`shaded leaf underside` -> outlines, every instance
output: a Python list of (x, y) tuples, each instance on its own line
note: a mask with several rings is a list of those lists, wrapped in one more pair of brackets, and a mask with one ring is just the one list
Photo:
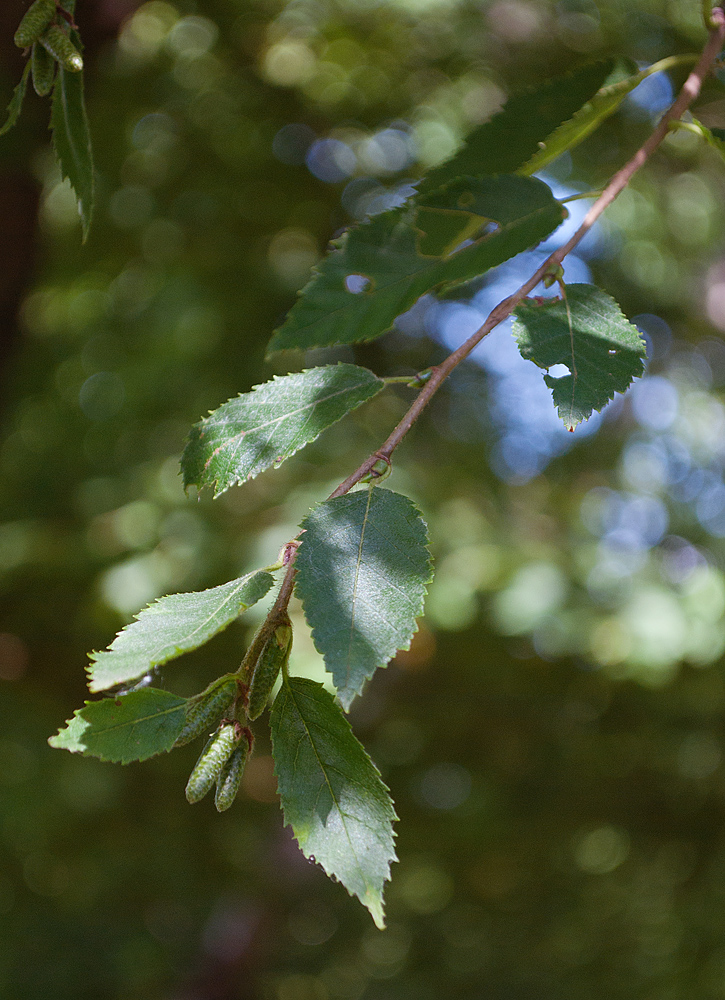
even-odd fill
[[(270, 342), (269, 351), (291, 348), (307, 348), (374, 339), (392, 328), (395, 318), (411, 307), (424, 293), (474, 278), (540, 242), (560, 224), (567, 214), (546, 185), (532, 178), (504, 176), (479, 178), (461, 178), (410, 205), (384, 213), (348, 231), (315, 270), (312, 278)], [(454, 224), (444, 240), (439, 237), (442, 219), (448, 212)], [(456, 237), (466, 239), (469, 231), (477, 229), (471, 244), (456, 248)]]
[(553, 79), (534, 89), (511, 96), (501, 111), (468, 135), (464, 146), (449, 160), (429, 171), (417, 185), (420, 193), (428, 192), (462, 175), (476, 176), (517, 172), (540, 148), (553, 132), (591, 100), (607, 79), (614, 65), (613, 60), (609, 59), (588, 64), (566, 75)]
[(377, 926), (384, 928), (383, 888), (390, 875), (390, 863), (396, 860), (392, 822), (396, 819), (392, 801), (378, 771), (353, 733), (349, 724), (331, 695), (319, 684), (304, 678), (286, 678), (275, 700), (271, 716), (271, 726), (276, 775), (286, 824), (290, 826), (305, 856), (319, 863), (328, 875), (337, 879), (368, 908)]
[(560, 378), (545, 375), (545, 383), (552, 389), (554, 402), (564, 423), (570, 430), (613, 399), (615, 392), (624, 392), (634, 378), (643, 374), (644, 343), (637, 330), (622, 313), (614, 299), (595, 286), (582, 284), (566, 285), (566, 292), (571, 320), (570, 326), (566, 300), (559, 298), (545, 301), (542, 305), (528, 299), (516, 309), (513, 331), (523, 357), (546, 369), (556, 364), (565, 364), (570, 374)]

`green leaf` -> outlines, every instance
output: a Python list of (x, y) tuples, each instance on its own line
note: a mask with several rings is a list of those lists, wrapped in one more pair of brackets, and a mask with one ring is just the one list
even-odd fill
[(7, 118), (4, 124), (0, 129), (0, 136), (8, 132), (16, 123), (19, 117), (27, 88), (27, 82), (31, 64), (27, 61), (18, 85), (14, 88), (13, 95), (7, 107)]
[[(605, 85), (582, 107), (569, 120), (564, 122), (543, 141), (539, 144), (540, 148), (517, 172), (522, 175), (529, 176), (542, 170), (564, 152), (573, 148), (599, 127), (603, 121), (614, 113), (626, 97), (645, 79), (654, 71), (652, 66), (621, 79), (615, 79)], [(610, 78), (621, 76), (623, 66), (627, 66), (629, 73), (634, 66), (630, 60), (619, 60)]]
[(420, 193), (428, 192), (463, 175), (476, 176), (516, 172), (534, 155), (545, 140), (596, 94), (612, 71), (613, 60), (605, 60), (583, 66), (573, 72), (546, 82), (540, 87), (512, 96), (500, 112), (469, 134), (463, 147), (449, 160), (430, 171), (417, 185)]
[(432, 577), (425, 522), (410, 498), (378, 487), (353, 493), (321, 503), (301, 522), (304, 532), (297, 556), (296, 594), (301, 598), (315, 645), (324, 658), (327, 670), (331, 672), (342, 704), (346, 710), (377, 667), (385, 666), (399, 649), (407, 649), (417, 628), (416, 620), (422, 613), (426, 587)]
[(83, 73), (70, 72), (59, 66), (52, 99), (51, 124), (54, 145), (63, 176), (69, 179), (77, 197), (82, 224), (83, 240), (87, 238), (90, 226), (94, 202), (94, 170), (90, 132), (83, 92)]
[(725, 130), (718, 128), (711, 128), (706, 126), (693, 116), (693, 124), (707, 143), (719, 153), (721, 157), (725, 158)]
[(279, 377), (229, 401), (192, 428), (181, 462), (185, 488), (192, 483), (200, 488), (216, 484), (217, 493), (254, 477), (272, 466), (276, 467), (348, 413), (378, 393), (386, 384), (368, 370), (348, 364), (339, 364)]
[(92, 662), (88, 667), (90, 691), (95, 692), (138, 679), (156, 667), (204, 644), (265, 595), (273, 584), (273, 577), (265, 571), (256, 571), (243, 577), (205, 591), (170, 595), (159, 599), (138, 614), (137, 620), (126, 626), (117, 636), (107, 651), (90, 653)]
[(538, 151), (516, 172), (527, 177), (542, 170), (563, 153), (577, 146), (601, 125), (603, 121), (615, 112), (624, 99), (656, 70), (648, 67), (637, 73), (630, 73), (634, 65), (630, 60), (619, 60), (611, 77), (621, 76), (622, 66), (627, 66), (630, 75), (607, 83), (581, 108), (569, 120), (564, 122), (541, 143)]
[(94, 702), (87, 702), (59, 732), (48, 741), (52, 747), (99, 758), (105, 761), (125, 764), (135, 760), (142, 761), (171, 749), (184, 723), (186, 700), (167, 691), (151, 688), (145, 688), (117, 698), (107, 698)]
[[(553, 390), (553, 399), (560, 416), (569, 430), (613, 399), (615, 392), (625, 392), (634, 377), (642, 375), (645, 346), (637, 330), (623, 315), (614, 299), (595, 286), (583, 284), (566, 285), (566, 300), (561, 298), (545, 300), (539, 305), (536, 300), (527, 300), (516, 309), (513, 331), (523, 357), (546, 369), (555, 364), (565, 364), (570, 373), (560, 379), (545, 375), (546, 385)], [(567, 309), (567, 300), (571, 321), (570, 325)]]
[(328, 875), (338, 880), (368, 908), (378, 928), (384, 929), (383, 890), (385, 881), (390, 878), (390, 863), (395, 860), (393, 822), (397, 819), (389, 793), (378, 772), (331, 695), (319, 684), (303, 678), (286, 678), (276, 698), (271, 715), (271, 728), (275, 768), (286, 825), (290, 825), (304, 855), (320, 864)]
[[(567, 215), (545, 184), (531, 178), (503, 176), (478, 179), (462, 178), (411, 204), (381, 214), (345, 233), (319, 267), (271, 341), (269, 351), (291, 348), (306, 348), (374, 339), (390, 329), (396, 317), (411, 307), (423, 293), (476, 277), (547, 237)], [(478, 237), (472, 245), (456, 249), (472, 225)], [(489, 233), (491, 219), (499, 226)]]

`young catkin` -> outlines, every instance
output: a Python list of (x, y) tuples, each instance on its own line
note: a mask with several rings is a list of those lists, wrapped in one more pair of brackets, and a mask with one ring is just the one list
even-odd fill
[(232, 676), (225, 676), (215, 680), (202, 692), (187, 702), (184, 725), (173, 746), (178, 748), (188, 743), (217, 725), (221, 716), (228, 710), (237, 693), (237, 680)]
[(189, 778), (186, 788), (186, 797), (189, 803), (193, 804), (201, 800), (211, 789), (242, 738), (242, 728), (237, 722), (224, 722), (207, 742)]
[(215, 803), (217, 811), (222, 812), (231, 807), (238, 793), (249, 751), (248, 741), (244, 738), (241, 743), (233, 752), (231, 756), (223, 767), (216, 782)]
[(47, 50), (61, 65), (65, 69), (70, 72), (80, 72), (83, 68), (83, 62), (82, 57), (69, 38), (57, 25), (52, 25), (40, 36), (39, 41)]
[(56, 61), (42, 45), (34, 43), (32, 47), (31, 61), (33, 86), (37, 94), (42, 97), (48, 95), (52, 88), (56, 71)]
[(280, 670), (288, 660), (292, 644), (292, 630), (290, 621), (287, 617), (287, 621), (279, 625), (272, 634), (263, 648), (256, 665), (250, 685), (248, 699), (247, 714), (250, 720), (256, 720), (266, 708), (271, 692)]
[(35, 0), (22, 19), (14, 36), (15, 45), (21, 48), (26, 48), (36, 42), (51, 24), (56, 15), (56, 6), (54, 0)]

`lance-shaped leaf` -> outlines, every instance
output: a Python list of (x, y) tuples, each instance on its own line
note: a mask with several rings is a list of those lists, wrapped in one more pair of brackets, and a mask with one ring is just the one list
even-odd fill
[(0, 136), (9, 131), (16, 123), (19, 117), (27, 88), (27, 83), (31, 65), (28, 61), (25, 66), (19, 82), (14, 89), (12, 97), (7, 107), (7, 117), (5, 122), (0, 129)]
[(138, 614), (137, 619), (121, 630), (107, 651), (90, 653), (92, 662), (88, 667), (90, 691), (96, 692), (138, 679), (156, 667), (204, 644), (267, 593), (274, 581), (272, 576), (264, 571), (256, 571), (243, 577), (205, 591), (170, 595), (159, 599)]
[(53, 143), (61, 167), (62, 175), (70, 180), (78, 201), (84, 242), (89, 232), (94, 201), (94, 171), (90, 132), (83, 92), (83, 73), (69, 72), (60, 65), (53, 92), (51, 115), (51, 127), (53, 135)]
[(275, 768), (286, 825), (290, 825), (305, 856), (318, 862), (328, 875), (338, 880), (368, 908), (377, 926), (384, 928), (383, 894), (384, 882), (390, 878), (390, 863), (395, 860), (393, 823), (396, 818), (392, 801), (376, 767), (354, 735), (349, 724), (331, 695), (319, 684), (303, 678), (286, 678), (276, 698), (271, 715), (271, 728)]
[(229, 401), (192, 428), (181, 462), (185, 488), (192, 483), (199, 488), (215, 484), (217, 493), (254, 477), (266, 469), (280, 464), (348, 413), (378, 393), (386, 384), (368, 370), (348, 364), (339, 364), (279, 377)]
[[(600, 126), (602, 122), (616, 111), (624, 99), (645, 79), (660, 69), (659, 63), (637, 72), (631, 72), (637, 67), (629, 60), (618, 60), (615, 68), (602, 88), (568, 120), (564, 122), (543, 141), (539, 145), (537, 152), (516, 172), (527, 177), (542, 170), (563, 153), (575, 147)], [(623, 76), (625, 69), (627, 75)]]
[(432, 576), (425, 521), (409, 498), (378, 487), (353, 493), (321, 503), (302, 521), (303, 534), (297, 557), (296, 592), (301, 599), (313, 639), (338, 690), (338, 697), (346, 710), (377, 668), (386, 665), (398, 649), (407, 649), (417, 628), (416, 620), (422, 613), (426, 587)]
[(562, 363), (570, 373), (559, 378), (545, 375), (545, 382), (553, 391), (553, 399), (560, 416), (569, 430), (613, 399), (615, 392), (624, 392), (634, 378), (643, 374), (643, 359), (646, 355), (644, 343), (637, 330), (623, 315), (614, 299), (595, 286), (583, 284), (566, 285), (566, 297), (547, 300), (540, 304), (528, 299), (517, 308), (513, 329), (522, 356), (545, 369)]
[[(291, 348), (306, 348), (374, 339), (391, 328), (395, 318), (407, 310), (426, 292), (474, 278), (538, 243), (559, 225), (567, 213), (544, 183), (528, 177), (502, 176), (479, 178), (462, 178), (412, 203), (377, 216), (345, 233), (321, 264), (269, 344), (270, 351)], [(459, 246), (470, 231), (476, 237), (470, 245)], [(444, 226), (445, 213), (449, 213), (452, 226)]]
[(105, 761), (125, 764), (135, 760), (142, 761), (171, 749), (184, 724), (186, 700), (167, 691), (151, 688), (145, 688), (114, 699), (108, 698), (94, 702), (87, 702), (49, 742), (52, 747), (99, 758)]
[(517, 172), (537, 151), (545, 140), (596, 94), (606, 81), (613, 68), (613, 60), (605, 60), (583, 66), (573, 72), (546, 82), (538, 88), (511, 96), (501, 111), (469, 134), (464, 145), (451, 159), (429, 171), (417, 185), (419, 193), (428, 192), (463, 175), (475, 176)]

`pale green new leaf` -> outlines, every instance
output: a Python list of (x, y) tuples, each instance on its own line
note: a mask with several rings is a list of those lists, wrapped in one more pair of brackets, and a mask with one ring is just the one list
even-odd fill
[(185, 488), (191, 484), (201, 487), (215, 485), (217, 493), (254, 477), (266, 469), (276, 467), (348, 413), (377, 394), (386, 384), (368, 370), (348, 364), (339, 364), (279, 377), (227, 402), (192, 428), (181, 462)]
[(88, 667), (90, 691), (96, 692), (136, 680), (158, 666), (204, 644), (265, 595), (273, 584), (273, 577), (266, 571), (256, 571), (243, 577), (205, 591), (175, 594), (161, 598), (139, 613), (136, 620), (125, 627), (117, 636), (107, 651), (90, 653), (92, 662)]
[(297, 557), (296, 594), (301, 598), (316, 648), (321, 654), (337, 688), (340, 701), (346, 710), (377, 668), (386, 665), (399, 649), (407, 649), (417, 628), (416, 620), (422, 613), (426, 587), (432, 576), (425, 521), (409, 498), (377, 486), (323, 502), (302, 521), (303, 534)]
[[(412, 306), (423, 293), (474, 278), (545, 239), (567, 215), (545, 184), (532, 178), (502, 176), (479, 178), (461, 178), (412, 203), (381, 214), (345, 233), (319, 267), (269, 344), (269, 351), (291, 348), (307, 348), (374, 339), (389, 330), (396, 318)], [(460, 248), (460, 243), (473, 235), (474, 242)]]
[(82, 225), (83, 241), (88, 237), (94, 202), (94, 171), (90, 132), (83, 92), (83, 73), (69, 72), (59, 65), (53, 93), (51, 113), (51, 127), (53, 135), (53, 144), (61, 167), (62, 175), (69, 179), (77, 198)]
[(625, 392), (634, 377), (642, 375), (645, 345), (637, 330), (623, 315), (614, 299), (593, 285), (575, 284), (566, 286), (566, 298), (549, 299), (540, 304), (533, 300), (527, 300), (516, 309), (513, 331), (523, 357), (546, 369), (556, 364), (564, 364), (570, 373), (560, 378), (545, 376), (546, 385), (553, 390), (553, 399), (560, 416), (569, 430), (613, 399), (615, 392)]
[(303, 678), (286, 678), (275, 700), (270, 719), (276, 775), (286, 824), (290, 825), (304, 855), (320, 864), (328, 875), (338, 880), (367, 907), (379, 929), (384, 928), (383, 885), (390, 877), (390, 864), (395, 860), (393, 823), (396, 818), (392, 801), (377, 769), (353, 733), (349, 724), (331, 695), (319, 684)]
[(536, 89), (513, 95), (506, 103), (501, 111), (469, 134), (463, 147), (449, 160), (429, 171), (417, 185), (419, 192), (428, 192), (462, 175), (475, 176), (517, 172), (531, 158), (554, 131), (569, 119), (591, 99), (604, 84), (613, 69), (613, 60), (609, 59), (585, 65), (570, 73), (546, 82)]
[(86, 703), (48, 743), (53, 747), (100, 758), (105, 761), (126, 764), (135, 760), (142, 761), (171, 749), (184, 724), (186, 700), (167, 691), (151, 688), (144, 688), (120, 697)]
[(16, 123), (19, 117), (27, 88), (27, 83), (31, 65), (29, 60), (25, 66), (19, 82), (14, 89), (13, 94), (7, 108), (7, 119), (0, 129), (0, 136), (8, 132)]

